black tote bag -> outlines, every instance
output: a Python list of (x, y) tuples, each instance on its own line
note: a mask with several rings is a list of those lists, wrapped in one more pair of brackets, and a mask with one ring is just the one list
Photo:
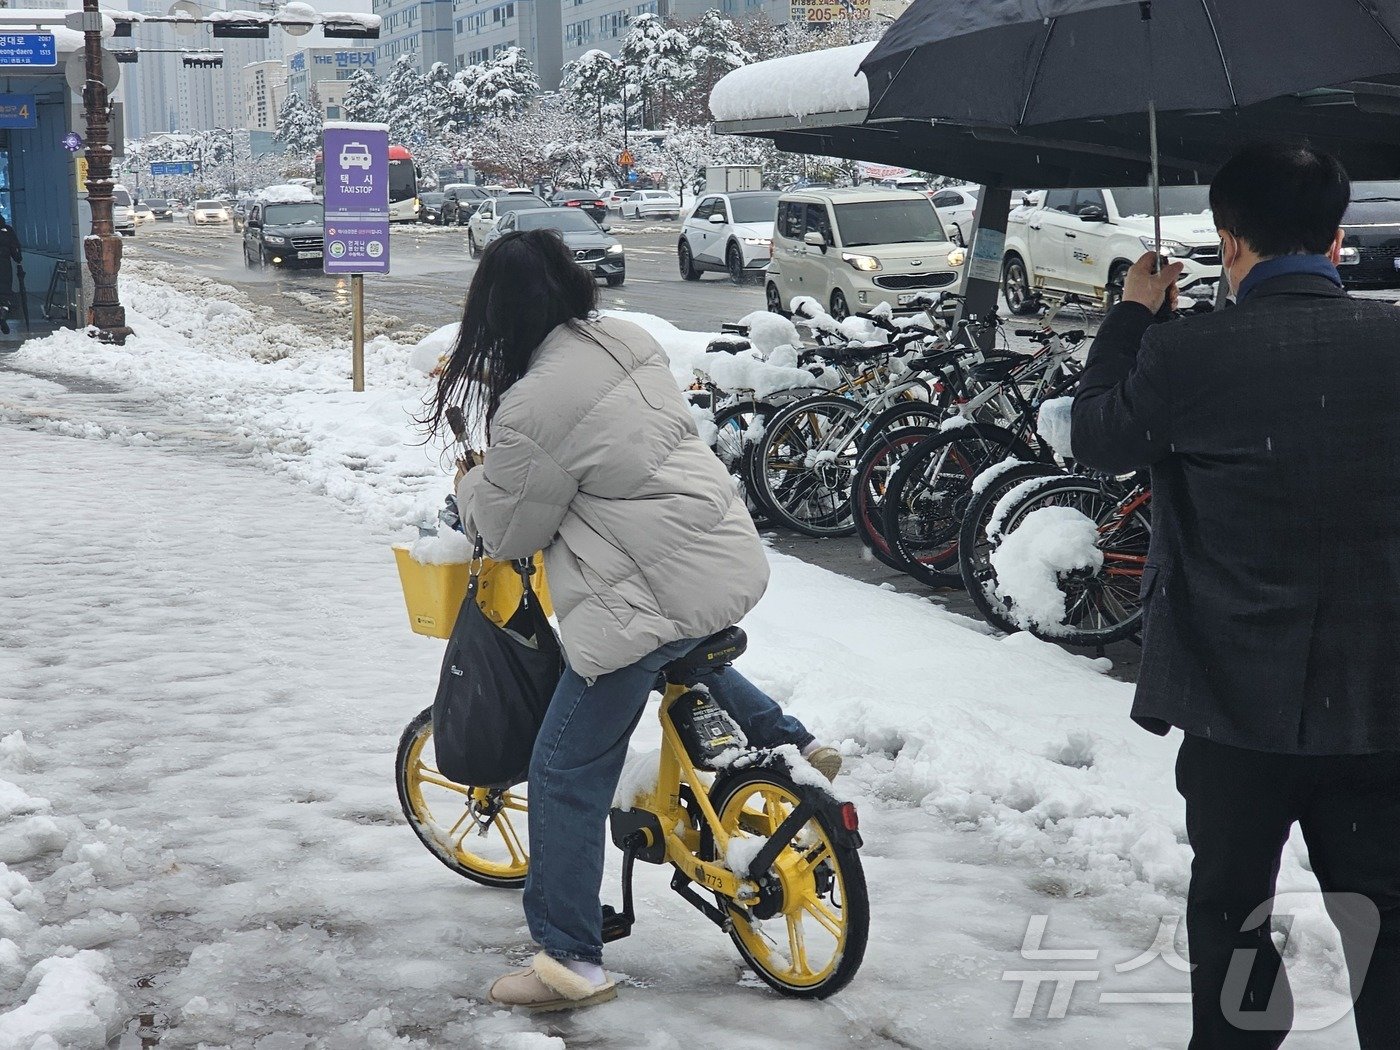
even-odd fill
[(525, 780), (535, 739), (564, 668), (562, 648), (531, 586), (529, 562), (516, 563), (525, 590), (519, 608), (504, 626), (496, 626), (479, 608), (477, 596), (482, 549), (478, 539), (468, 590), (448, 644), (432, 711), (433, 743), (439, 772), (458, 784), (501, 789)]

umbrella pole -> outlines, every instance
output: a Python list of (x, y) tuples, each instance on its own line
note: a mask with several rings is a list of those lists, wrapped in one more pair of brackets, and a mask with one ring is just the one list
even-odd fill
[(1153, 200), (1154, 222), (1154, 272), (1160, 272), (1161, 258), (1161, 213), (1159, 153), (1155, 100), (1149, 98), (1148, 109), (1149, 133), (1151, 160), (1151, 185)]

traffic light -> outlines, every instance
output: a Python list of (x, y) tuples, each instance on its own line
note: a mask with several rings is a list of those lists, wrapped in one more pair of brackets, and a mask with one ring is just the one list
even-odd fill
[(195, 55), (187, 54), (182, 56), (182, 65), (187, 68), (223, 68), (223, 54), (211, 55)]

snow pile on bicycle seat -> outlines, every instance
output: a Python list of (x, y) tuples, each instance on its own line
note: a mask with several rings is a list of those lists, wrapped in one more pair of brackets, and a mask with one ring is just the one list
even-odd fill
[(1071, 447), (1071, 418), (1074, 398), (1069, 396), (1051, 399), (1043, 403), (1039, 410), (1037, 420), (1039, 432), (1055, 453), (1065, 460), (1073, 458)]
[(1061, 576), (1075, 571), (1100, 569), (1104, 555), (1097, 545), (1099, 535), (1096, 523), (1081, 512), (1069, 507), (1045, 507), (1030, 512), (1014, 531), (1007, 535), (989, 557), (996, 574), (996, 593), (1010, 603), (1010, 616), (1023, 627), (1051, 635), (1062, 632), (1066, 615), (1065, 596), (1059, 585)]
[(792, 347), (800, 344), (800, 337), (796, 327), (787, 317), (764, 310), (750, 313), (739, 319), (738, 323), (748, 328), (748, 338), (754, 350), (767, 359), (778, 347)]

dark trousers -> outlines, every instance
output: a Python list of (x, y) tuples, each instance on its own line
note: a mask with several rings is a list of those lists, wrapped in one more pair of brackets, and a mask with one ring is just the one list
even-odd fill
[(1375, 909), (1354, 897), (1327, 898), (1329, 915), (1341, 933), (1352, 984), (1355, 1023), (1362, 1050), (1400, 1047), (1400, 753), (1342, 756), (1299, 756), (1250, 751), (1187, 735), (1175, 765), (1177, 785), (1186, 802), (1187, 831), (1194, 852), (1187, 912), (1192, 976), (1193, 1034), (1189, 1050), (1275, 1050), (1283, 1041), (1292, 1023), (1292, 1000), (1281, 959), (1270, 936), (1268, 917), (1256, 929), (1242, 930), (1248, 918), (1273, 896), (1283, 849), (1295, 821), (1301, 825), (1313, 871), (1325, 894), (1357, 894), (1369, 899)]

